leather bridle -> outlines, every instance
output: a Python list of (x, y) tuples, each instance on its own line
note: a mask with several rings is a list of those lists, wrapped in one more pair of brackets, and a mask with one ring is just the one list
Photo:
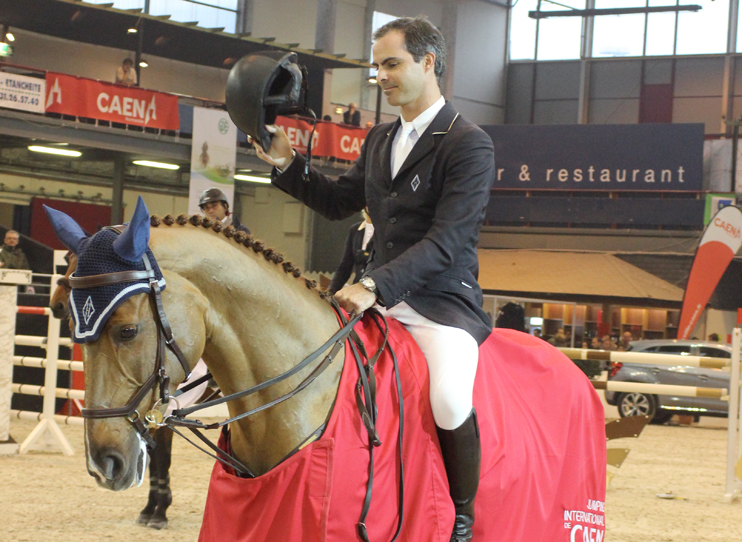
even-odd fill
[(154, 448), (154, 441), (137, 408), (143, 399), (159, 385), (161, 403), (166, 404), (170, 401), (169, 388), (170, 378), (164, 366), (165, 347), (175, 355), (183, 369), (186, 382), (192, 373), (190, 367), (174, 337), (163, 307), (160, 286), (146, 253), (143, 257), (145, 269), (110, 273), (80, 277), (73, 275), (68, 278), (71, 289), (85, 289), (144, 280), (149, 280), (149, 298), (157, 329), (157, 345), (155, 366), (152, 374), (138, 390), (133, 393), (125, 406), (116, 408), (82, 408), (82, 417), (86, 419), (100, 419), (124, 417), (130, 422), (149, 447)]

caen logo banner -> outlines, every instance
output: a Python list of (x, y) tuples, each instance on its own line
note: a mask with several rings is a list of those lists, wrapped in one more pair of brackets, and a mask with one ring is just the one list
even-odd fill
[(687, 339), (696, 325), (701, 314), (724, 272), (742, 244), (742, 212), (738, 207), (728, 206), (721, 209), (713, 218), (707, 227), (699, 245), (690, 274), (684, 297), (678, 333), (678, 339)]
[[(368, 130), (360, 128), (345, 126), (327, 122), (318, 122), (316, 128), (312, 144), (312, 156), (334, 157), (339, 159), (353, 161), (360, 156), (360, 151)], [(276, 122), (286, 133), (294, 149), (298, 152), (305, 153), (312, 130), (311, 124), (301, 119), (278, 116)]]
[(169, 94), (141, 89), (137, 87), (128, 87), (51, 72), (47, 72), (46, 81), (46, 112), (89, 118), (174, 131), (179, 129), (178, 97)]

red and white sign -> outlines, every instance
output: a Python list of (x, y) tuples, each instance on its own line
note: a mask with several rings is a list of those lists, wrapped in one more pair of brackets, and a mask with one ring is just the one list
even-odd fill
[[(333, 157), (345, 160), (353, 161), (360, 156), (361, 147), (369, 130), (326, 122), (317, 122), (312, 144), (312, 156)], [(312, 130), (312, 125), (308, 122), (299, 119), (279, 116), (275, 123), (282, 128), (288, 136), (293, 148), (298, 152), (305, 153)]]
[(178, 100), (176, 96), (164, 93), (141, 89), (137, 87), (128, 87), (62, 74), (47, 72), (46, 81), (46, 112), (55, 113), (168, 130), (179, 130)]
[(687, 339), (695, 327), (701, 314), (724, 272), (742, 244), (742, 210), (734, 206), (728, 206), (721, 209), (711, 220), (702, 238), (694, 260), (684, 297), (678, 333), (678, 339)]

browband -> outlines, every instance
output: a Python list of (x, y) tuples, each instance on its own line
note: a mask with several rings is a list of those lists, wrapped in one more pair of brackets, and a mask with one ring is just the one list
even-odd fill
[(144, 280), (155, 279), (155, 274), (154, 270), (136, 270), (132, 271), (126, 271), (110, 273), (80, 277), (76, 277), (74, 274), (69, 277), (69, 283), (72, 289), (85, 289), (113, 284), (117, 284)]

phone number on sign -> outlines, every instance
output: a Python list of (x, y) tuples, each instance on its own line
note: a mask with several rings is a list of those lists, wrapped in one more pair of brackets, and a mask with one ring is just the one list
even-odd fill
[(39, 103), (39, 98), (30, 96), (11, 94), (13, 93), (0, 92), (0, 101), (10, 102), (23, 104), (38, 105)]

